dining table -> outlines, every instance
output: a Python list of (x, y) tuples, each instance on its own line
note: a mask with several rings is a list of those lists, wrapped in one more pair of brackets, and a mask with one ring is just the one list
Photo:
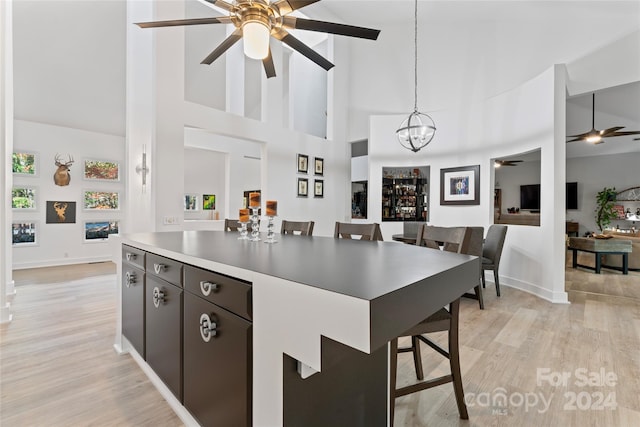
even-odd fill
[[(393, 242), (362, 241), (320, 236), (276, 235), (277, 242), (239, 240), (237, 232), (211, 231), (170, 231), (111, 236), (109, 240), (113, 247), (113, 259), (118, 267), (118, 289), (122, 291), (126, 277), (123, 271), (124, 248), (142, 251), (148, 260), (162, 258), (181, 265), (187, 271), (194, 269), (239, 281), (249, 286), (248, 301), (251, 320), (249, 354), (251, 366), (249, 390), (249, 425), (260, 426), (302, 425), (311, 426), (343, 425), (368, 427), (389, 425), (389, 374), (388, 343), (445, 305), (459, 297), (476, 284), (480, 260), (475, 256), (429, 250), (412, 245), (399, 245)], [(120, 300), (114, 348), (120, 353), (133, 353), (136, 361), (155, 384), (160, 384), (153, 370), (122, 334), (122, 308), (125, 301)], [(199, 424), (180, 399), (160, 386), (156, 386), (185, 424)], [(148, 311), (157, 300), (144, 302)], [(147, 278), (154, 274), (152, 266), (147, 266)], [(185, 274), (185, 294), (189, 285)], [(213, 367), (203, 366), (203, 372)]]

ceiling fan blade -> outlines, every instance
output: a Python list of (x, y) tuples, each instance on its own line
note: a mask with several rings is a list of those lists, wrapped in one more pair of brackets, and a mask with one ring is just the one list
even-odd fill
[(269, 47), (268, 56), (264, 58), (262, 62), (267, 78), (275, 77), (276, 73), (272, 55), (271, 53), (271, 49)]
[(596, 133), (597, 131), (594, 129), (591, 130), (591, 131), (580, 134), (573, 135), (569, 135), (566, 137), (571, 138), (577, 138), (581, 139)]
[(576, 139), (568, 140), (567, 143), (568, 143), (580, 141), (582, 141), (585, 139), (581, 138), (574, 138)]
[(601, 135), (603, 138), (606, 137), (610, 136), (611, 134), (615, 133), (619, 130), (624, 128), (624, 126), (620, 126), (618, 127), (614, 127), (606, 129), (601, 131)]
[(286, 16), (283, 20), (283, 26), (287, 28), (321, 32), (366, 39), (376, 40), (380, 32), (380, 30), (329, 22), (299, 18), (291, 16)]
[(314, 3), (315, 3), (321, 0), (280, 0), (271, 4), (270, 7), (275, 9), (279, 12), (281, 16), (285, 15)]
[(610, 134), (606, 135), (606, 137), (626, 136), (631, 135), (636, 135), (640, 134), (640, 131), (626, 131), (622, 132), (613, 132)]
[(315, 51), (283, 29), (281, 28), (271, 33), (274, 37), (300, 53), (327, 71), (334, 67), (334, 65)]
[(200, 63), (209, 65), (225, 52), (231, 47), (239, 40), (242, 38), (242, 33), (241, 29), (237, 29), (230, 35), (214, 50)]
[(178, 20), (156, 21), (149, 22), (135, 23), (135, 24), (142, 28), (170, 27), (173, 26), (194, 25), (209, 24), (216, 24), (221, 23), (223, 24), (232, 23), (231, 17), (212, 17), (210, 18), (182, 19)]
[(214, 5), (230, 12), (234, 12), (234, 10), (235, 6), (225, 1), (219, 0), (204, 0)]

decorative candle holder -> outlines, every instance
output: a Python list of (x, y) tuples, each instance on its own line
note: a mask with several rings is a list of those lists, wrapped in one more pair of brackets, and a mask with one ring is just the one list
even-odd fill
[(251, 210), (251, 222), (252, 226), (250, 241), (254, 241), (256, 242), (261, 240), (259, 236), (259, 217), (258, 213), (259, 211), (259, 207), (252, 207)]
[(241, 226), (240, 231), (240, 237), (238, 237), (238, 240), (247, 240), (249, 239), (247, 225), (249, 223), (245, 222), (239, 222), (240, 226)]
[(268, 221), (267, 230), (267, 237), (265, 241), (265, 243), (277, 243), (277, 240), (275, 239), (274, 226), (273, 222), (274, 216), (267, 216)]

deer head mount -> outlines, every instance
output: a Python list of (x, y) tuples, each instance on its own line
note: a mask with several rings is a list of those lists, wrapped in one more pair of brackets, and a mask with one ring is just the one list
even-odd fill
[(55, 202), (53, 206), (56, 212), (58, 219), (60, 222), (64, 222), (66, 218), (66, 212), (68, 205), (68, 203), (64, 202)]
[(55, 160), (55, 165), (57, 166), (57, 170), (54, 174), (54, 183), (59, 186), (65, 186), (69, 185), (70, 181), (70, 167), (74, 160), (69, 154), (68, 158), (68, 162), (63, 163), (59, 155), (56, 153)]

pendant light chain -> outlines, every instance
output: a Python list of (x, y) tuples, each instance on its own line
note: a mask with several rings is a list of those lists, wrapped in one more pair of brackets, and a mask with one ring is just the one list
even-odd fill
[(418, 72), (417, 68), (418, 60), (418, 27), (417, 22), (418, 18), (417, 13), (417, 0), (415, 0), (414, 5), (414, 111), (417, 112), (418, 110), (417, 106), (418, 92)]

